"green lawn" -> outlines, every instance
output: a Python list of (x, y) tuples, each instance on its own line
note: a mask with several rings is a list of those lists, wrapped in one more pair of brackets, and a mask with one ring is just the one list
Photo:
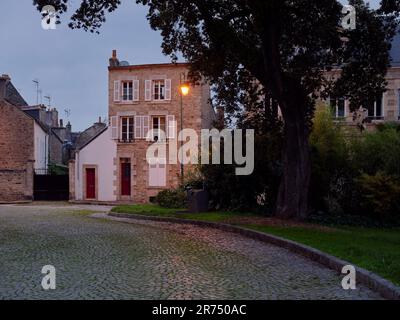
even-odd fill
[[(291, 226), (268, 225), (252, 224), (250, 219), (260, 217), (252, 214), (244, 214), (228, 212), (212, 212), (197, 214), (188, 214), (177, 213), (178, 209), (168, 209), (153, 205), (135, 205), (131, 206), (122, 206), (116, 207), (111, 211), (118, 212), (140, 214), (156, 216), (175, 217), (196, 220), (209, 221), (238, 224), (244, 227), (264, 232), (302, 243), (355, 264), (361, 267), (376, 273), (400, 286), (400, 229), (381, 229), (354, 227), (346, 227), (340, 226), (332, 228), (321, 228), (316, 225), (308, 225), (303, 227)], [(242, 218), (245, 218), (246, 223), (242, 223)]]

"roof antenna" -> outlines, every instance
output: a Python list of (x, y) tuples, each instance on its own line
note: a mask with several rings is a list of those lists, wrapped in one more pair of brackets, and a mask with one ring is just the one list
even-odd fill
[(39, 79), (36, 79), (32, 80), (36, 87), (36, 105), (39, 105)]
[(51, 97), (52, 96), (48, 95), (43, 97), (47, 100), (48, 100), (48, 107), (51, 107)]

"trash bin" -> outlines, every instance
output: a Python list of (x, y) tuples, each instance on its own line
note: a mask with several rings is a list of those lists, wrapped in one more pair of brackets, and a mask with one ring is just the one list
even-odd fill
[(203, 190), (197, 190), (193, 189), (188, 191), (188, 206), (189, 212), (193, 213), (206, 212), (208, 211), (209, 195), (207, 191)]

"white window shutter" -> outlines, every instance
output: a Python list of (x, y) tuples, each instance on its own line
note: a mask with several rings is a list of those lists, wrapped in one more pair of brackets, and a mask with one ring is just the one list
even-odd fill
[(134, 80), (133, 83), (133, 101), (139, 101), (139, 90), (140, 84), (139, 80)]
[(142, 137), (142, 117), (140, 116), (135, 116), (134, 119), (134, 138), (137, 139), (143, 138)]
[(175, 133), (176, 129), (175, 116), (173, 115), (167, 115), (167, 138), (170, 139), (175, 139)]
[(121, 85), (120, 81), (114, 81), (114, 101), (116, 102), (120, 101), (120, 83)]
[(118, 118), (117, 116), (113, 116), (111, 117), (110, 118), (111, 135), (111, 139), (115, 139), (114, 140), (118, 139)]
[(171, 100), (171, 79), (166, 79), (165, 82), (165, 99), (167, 100)]
[(164, 161), (160, 161), (158, 164), (157, 172), (158, 171), (157, 177), (158, 183), (159, 188), (160, 187), (165, 187), (166, 185), (166, 164)]
[(157, 174), (158, 176), (157, 168), (157, 164), (149, 164), (149, 186), (153, 187), (157, 187), (158, 185), (158, 181)]
[(151, 87), (152, 81), (150, 80), (145, 80), (145, 101), (151, 101), (152, 96)]
[(150, 117), (148, 116), (144, 116), (142, 117), (143, 123), (143, 128), (142, 126), (143, 134), (143, 138), (146, 139), (147, 137), (147, 135), (149, 131), (150, 121)]

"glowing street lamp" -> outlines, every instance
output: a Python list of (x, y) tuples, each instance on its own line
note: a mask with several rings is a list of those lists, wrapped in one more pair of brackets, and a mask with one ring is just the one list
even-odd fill
[(183, 83), (182, 85), (181, 83), (180, 90), (180, 91), (183, 96), (187, 96), (189, 93), (190, 89), (189, 84), (185, 83)]

